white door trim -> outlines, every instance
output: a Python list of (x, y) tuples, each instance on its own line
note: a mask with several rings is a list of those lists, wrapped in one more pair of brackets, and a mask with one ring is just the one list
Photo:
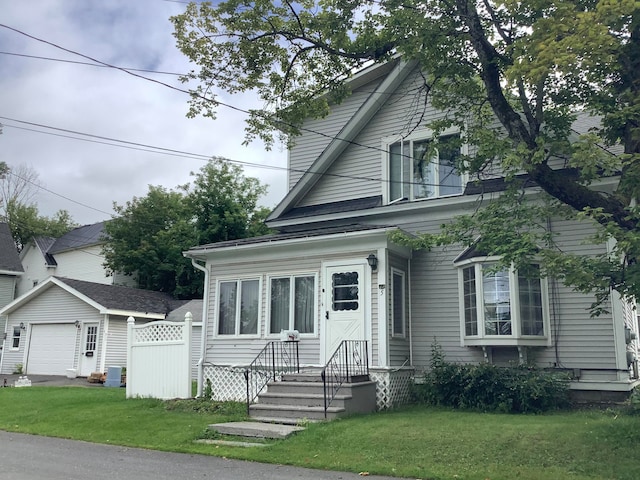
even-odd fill
[(330, 279), (326, 271), (330, 268), (355, 266), (362, 267), (362, 287), (363, 293), (361, 302), (362, 302), (364, 321), (363, 327), (364, 331), (364, 339), (368, 341), (369, 345), (368, 351), (369, 363), (371, 364), (372, 355), (371, 300), (371, 270), (367, 262), (366, 258), (347, 258), (340, 260), (323, 261), (321, 267), (322, 284), (321, 301), (321, 310), (320, 333), (321, 337), (320, 348), (320, 360), (322, 365), (326, 364), (329, 355), (327, 351), (327, 344), (328, 340), (326, 312), (329, 312), (328, 297), (330, 289)]

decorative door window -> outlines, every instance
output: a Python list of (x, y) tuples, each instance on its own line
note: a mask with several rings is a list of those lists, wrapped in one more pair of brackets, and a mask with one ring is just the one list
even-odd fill
[(87, 329), (86, 335), (85, 352), (93, 351), (92, 352), (96, 350), (97, 334), (98, 326), (88, 326)]
[(340, 311), (357, 310), (359, 307), (359, 277), (358, 272), (342, 272), (332, 274), (332, 307), (333, 311)]

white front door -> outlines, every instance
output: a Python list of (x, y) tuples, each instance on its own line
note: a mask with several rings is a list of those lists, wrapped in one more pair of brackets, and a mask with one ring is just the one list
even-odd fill
[(350, 264), (345, 261), (345, 264), (326, 266), (324, 270), (324, 310), (323, 315), (325, 355), (325, 362), (329, 359), (343, 340), (366, 340), (365, 317), (366, 306), (369, 298), (366, 288), (365, 274), (366, 273), (365, 265), (361, 262)]
[(80, 370), (79, 375), (85, 377), (96, 371), (97, 363), (97, 351), (98, 323), (84, 323), (82, 330), (83, 332), (81, 342)]

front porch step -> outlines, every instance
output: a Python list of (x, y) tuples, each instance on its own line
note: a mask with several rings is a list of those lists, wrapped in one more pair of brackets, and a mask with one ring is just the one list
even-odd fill
[(317, 420), (334, 419), (347, 413), (345, 408), (332, 406), (328, 407), (325, 418), (325, 411), (323, 406), (317, 406), (313, 407), (307, 406), (285, 405), (278, 405), (257, 403), (250, 406), (249, 413), (252, 418), (257, 417), (267, 417), (280, 420), (285, 419), (289, 422), (295, 420), (296, 424), (303, 423), (308, 420)]
[[(317, 394), (306, 394), (294, 392), (295, 393), (284, 393), (280, 391), (275, 392), (271, 387), (268, 391), (259, 395), (259, 400), (260, 404), (279, 405), (305, 406), (312, 407), (324, 407), (324, 397), (323, 393)], [(331, 404), (333, 406), (345, 408), (348, 401), (352, 399), (352, 395), (336, 395)]]

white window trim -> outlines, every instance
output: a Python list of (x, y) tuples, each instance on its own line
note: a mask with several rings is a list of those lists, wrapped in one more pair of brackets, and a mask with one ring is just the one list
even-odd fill
[[(521, 328), (517, 270), (509, 268), (509, 291), (512, 316), (511, 321), (512, 335), (486, 335), (484, 321), (484, 297), (482, 277), (482, 264), (497, 263), (498, 257), (477, 257), (460, 262), (455, 265), (458, 270), (458, 290), (461, 346), (551, 346), (549, 293), (548, 282), (546, 278), (540, 278), (544, 336), (520, 334)], [(463, 270), (472, 266), (475, 270), (477, 319), (478, 336), (466, 336), (464, 296), (464, 287)]]
[[(20, 346), (21, 340), (23, 337), (23, 333), (27, 330), (23, 330), (19, 325), (15, 325), (12, 327), (11, 346), (10, 350), (14, 351), (18, 351), (20, 350)], [(17, 337), (18, 341), (18, 346), (14, 348), (14, 341)], [(15, 335), (16, 329), (19, 334), (18, 336)]]
[[(267, 300), (266, 311), (265, 334), (265, 338), (279, 338), (281, 333), (271, 333), (271, 279), (289, 278), (291, 280), (297, 277), (313, 276), (315, 285), (314, 292), (314, 304), (313, 333), (300, 333), (301, 338), (318, 338), (319, 286), (319, 277), (318, 272), (288, 272), (280, 274), (271, 274), (267, 276), (266, 281), (267, 290), (265, 294)], [(291, 296), (289, 308), (291, 314), (294, 304), (294, 296)], [(293, 330), (294, 317), (290, 315), (290, 329)]]
[[(215, 309), (214, 338), (227, 339), (252, 339), (261, 338), (262, 313), (263, 293), (263, 276), (236, 276), (234, 277), (219, 277), (216, 282)], [(258, 307), (257, 330), (255, 334), (239, 334), (239, 310), (236, 311), (235, 334), (219, 334), (220, 310), (220, 283), (236, 282), (236, 284), (242, 281), (249, 281), (251, 280), (258, 280)]]
[[(406, 280), (406, 271), (391, 267), (391, 275), (390, 304), (391, 334), (392, 338), (406, 338), (407, 307), (406, 302), (407, 287)], [(395, 329), (394, 306), (395, 294), (394, 285), (394, 275), (400, 275), (402, 279), (402, 333), (396, 333)]]
[[(435, 132), (431, 129), (419, 129), (406, 136), (398, 135), (383, 137), (381, 141), (382, 161), (382, 195), (383, 205), (395, 204), (403, 200), (402, 198), (394, 199), (390, 199), (390, 185), (391, 177), (389, 155), (389, 149), (392, 144), (407, 141), (416, 141), (433, 139)], [(459, 196), (463, 194), (465, 186), (469, 179), (468, 173), (464, 173), (460, 175), (462, 187), (462, 192), (454, 194), (444, 195), (437, 195), (432, 197), (415, 199), (407, 198), (406, 200), (412, 202), (417, 202)], [(443, 137), (460, 134), (460, 130), (456, 127), (450, 127), (441, 132), (439, 137)], [(468, 155), (469, 147), (466, 143), (461, 146), (461, 155)]]

